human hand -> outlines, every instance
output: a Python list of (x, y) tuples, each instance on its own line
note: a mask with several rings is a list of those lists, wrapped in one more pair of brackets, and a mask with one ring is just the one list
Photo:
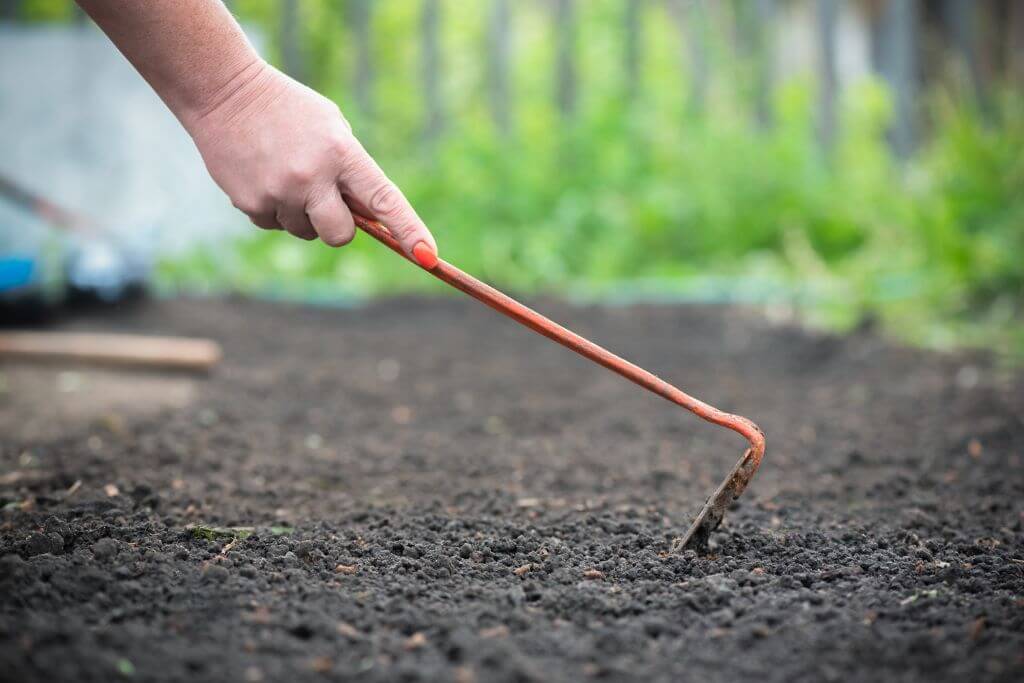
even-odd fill
[(387, 225), (406, 253), (428, 269), (436, 262), (437, 246), (430, 232), (395, 184), (391, 182), (353, 134), (350, 126), (334, 103), (259, 60), (242, 71), (205, 109), (180, 116), (193, 138), (213, 179), (229, 196), (234, 206), (249, 216), (254, 225), (266, 229), (282, 229), (305, 240), (319, 238), (330, 246), (343, 246), (353, 240), (355, 228), (351, 210)]

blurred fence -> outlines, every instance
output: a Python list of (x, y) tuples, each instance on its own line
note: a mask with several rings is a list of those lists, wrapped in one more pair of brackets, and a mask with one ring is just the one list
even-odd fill
[[(418, 44), (417, 73), (422, 115), (420, 127), (427, 140), (441, 134), (446, 125), (446, 62), (441, 35), (449, 24), (465, 24), (466, 15), (481, 15), (485, 24), (477, 55), (461, 56), (486, 64), (486, 98), (495, 127), (507, 134), (515, 128), (516, 97), (514, 72), (520, 53), (536, 49), (527, 41), (546, 40), (553, 45), (547, 67), (553, 74), (552, 99), (562, 117), (571, 119), (590, 84), (613, 75), (580, 72), (581, 43), (589, 41), (586, 15), (599, 14), (621, 34), (613, 47), (620, 51), (622, 98), (643, 105), (649, 24), (670, 24), (688, 108), (696, 114), (704, 111), (706, 98), (719, 81), (734, 79), (737, 72), (725, 64), (748, 64), (744, 86), (749, 89), (750, 114), (762, 128), (770, 126), (774, 117), (771, 92), (778, 81), (809, 68), (818, 84), (818, 131), (822, 143), (829, 146), (839, 133), (836, 100), (844, 84), (870, 71), (886, 81), (895, 95), (890, 141), (901, 157), (910, 153), (925, 130), (918, 93), (938, 83), (956, 83), (984, 109), (994, 82), (1024, 82), (1024, 3), (1014, 0), (518, 0), (477, 0), (473, 2), (442, 0), (229, 0), (226, 4), (244, 20), (258, 21), (275, 39), (275, 51), (282, 68), (297, 78), (323, 87), (340, 78), (363, 119), (372, 120), (375, 113), (375, 92), (383, 71), (377, 61), (393, 40)], [(85, 17), (69, 0), (0, 0), (0, 19), (81, 21)], [(415, 26), (402, 32), (378, 22), (378, 15), (399, 3), (418, 15)], [(547, 36), (516, 36), (518, 26), (539, 13), (551, 25)], [(334, 40), (352, 54), (322, 62), (323, 44)], [(337, 73), (338, 63), (346, 64), (348, 74)]]
[[(579, 43), (589, 38), (580, 32), (581, 14), (614, 12), (611, 22), (618, 24), (624, 99), (642, 102), (645, 78), (645, 26), (651, 21), (671, 24), (690, 110), (700, 113), (716, 80), (734, 78), (732, 70), (715, 68), (729, 62), (750, 63), (751, 115), (762, 128), (772, 125), (772, 89), (777, 80), (810, 67), (819, 85), (819, 134), (826, 146), (838, 136), (837, 97), (843, 84), (870, 72), (886, 81), (895, 95), (891, 141), (900, 156), (910, 153), (922, 132), (922, 110), (917, 94), (942, 81), (964, 87), (983, 108), (993, 83), (1024, 80), (1024, 3), (1005, 0), (624, 0), (592, 4), (578, 0), (478, 0), (470, 11), (486, 14), (486, 33), (477, 59), (487, 64), (486, 94), (495, 126), (504, 133), (512, 130), (515, 94), (512, 84), (517, 51), (533, 49), (515, 38), (516, 23), (526, 14), (547, 13), (554, 55), (547, 66), (554, 75), (553, 100), (562, 116), (571, 119), (589, 80), (608, 78), (609, 74), (580, 74)], [(419, 42), (419, 76), (423, 115), (422, 130), (429, 139), (444, 129), (443, 60), (439, 37), (445, 23), (467, 13), (466, 4), (439, 0), (407, 0), (420, 15), (417, 34), (400, 38)], [(356, 56), (350, 87), (363, 114), (373, 114), (373, 93), (380, 70), (374, 63), (375, 45), (396, 36), (375, 29), (375, 15), (383, 4), (362, 0), (333, 3), (327, 16), (336, 20), (337, 38), (353, 45)], [(312, 30), (309, 9), (317, 0), (280, 0), (275, 8), (264, 3), (237, 0), (229, 4), (240, 16), (278, 14), (278, 48), (283, 68), (301, 80), (311, 77), (306, 34)], [(716, 47), (710, 44), (717, 39), (725, 45)]]

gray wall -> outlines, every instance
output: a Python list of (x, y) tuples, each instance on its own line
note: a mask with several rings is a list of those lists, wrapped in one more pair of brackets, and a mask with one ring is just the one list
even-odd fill
[[(208, 176), (199, 155), (187, 134), (145, 83), (99, 30), (93, 27), (27, 27), (0, 23), (0, 172), (27, 187), (101, 223), (131, 245), (159, 251), (175, 250), (240, 231), (247, 225)], [(41, 228), (40, 222), (0, 200), (0, 242), (33, 240)]]

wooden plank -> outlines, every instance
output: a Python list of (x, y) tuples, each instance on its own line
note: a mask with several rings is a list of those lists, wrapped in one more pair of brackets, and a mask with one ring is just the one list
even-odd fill
[(221, 346), (209, 339), (94, 333), (27, 332), (1, 332), (0, 337), (0, 359), (23, 359), (50, 362), (74, 362), (113, 365), (207, 371), (222, 358)]

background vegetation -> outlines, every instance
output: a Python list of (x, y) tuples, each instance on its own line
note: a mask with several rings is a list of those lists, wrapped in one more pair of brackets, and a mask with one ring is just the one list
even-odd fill
[[(1024, 107), (1020, 8), (1006, 2), (818, 1), (554, 0), (386, 0), (237, 0), (230, 5), (244, 23), (263, 29), (277, 63), (339, 103), (364, 141), (434, 230), (444, 258), (487, 280), (520, 293), (542, 292), (608, 298), (657, 297), (766, 302), (839, 327), (876, 319), (896, 334), (928, 345), (983, 344), (1024, 355), (1020, 316), (1024, 301)], [(256, 230), (233, 249), (191, 254), (163, 264), (167, 284), (308, 296), (444, 290), (366, 238), (339, 252)], [(835, 59), (843, 47), (836, 23), (851, 4), (871, 29), (877, 72), (839, 83)], [(774, 50), (796, 30), (786, 21), (802, 8), (814, 20), (815, 60), (789, 74), (772, 71)], [(23, 12), (45, 15), (55, 4), (24, 2)]]

